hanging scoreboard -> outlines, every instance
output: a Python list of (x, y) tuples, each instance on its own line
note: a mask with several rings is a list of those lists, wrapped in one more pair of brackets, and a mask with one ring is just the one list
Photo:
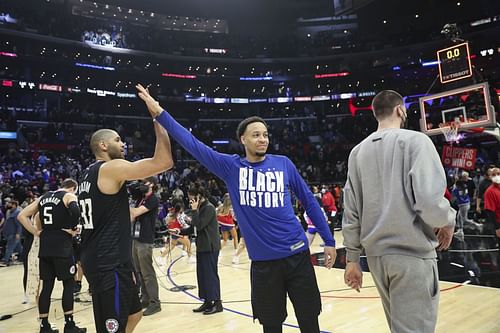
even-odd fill
[(438, 51), (437, 52), (440, 79), (441, 83), (446, 83), (466, 78), (472, 76), (472, 69), (469, 48), (467, 41)]

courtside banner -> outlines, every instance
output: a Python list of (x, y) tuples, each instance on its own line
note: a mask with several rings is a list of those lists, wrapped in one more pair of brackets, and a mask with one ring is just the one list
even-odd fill
[(476, 157), (477, 153), (477, 149), (472, 148), (452, 147), (454, 146), (444, 145), (442, 153), (442, 161), (443, 165), (447, 167), (458, 168), (464, 169), (471, 170), (475, 168)]

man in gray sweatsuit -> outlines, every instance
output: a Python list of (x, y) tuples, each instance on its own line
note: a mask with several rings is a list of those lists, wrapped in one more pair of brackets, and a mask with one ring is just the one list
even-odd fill
[(439, 284), (435, 249), (447, 249), (452, 241), (456, 213), (444, 197), (446, 182), (445, 174), (437, 152), (431, 140), (423, 133), (402, 129), (408, 117), (402, 96), (395, 91), (385, 90), (376, 95), (372, 103), (373, 111), (378, 123), (378, 130), (370, 135), (350, 152), (348, 166), (348, 177), (344, 190), (344, 204), (343, 233), (347, 256), (345, 279), (347, 285), (359, 291), (362, 285), (362, 273), (359, 263), (360, 251), (365, 250), (371, 274), (381, 297), (387, 320), (392, 332), (402, 333), (407, 332), (435, 332), (439, 294)]

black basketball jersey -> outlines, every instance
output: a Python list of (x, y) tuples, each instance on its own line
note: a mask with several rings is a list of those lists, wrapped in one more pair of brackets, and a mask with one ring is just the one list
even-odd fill
[(40, 197), (38, 208), (42, 227), (42, 231), (40, 237), (40, 244), (39, 257), (68, 257), (72, 255), (72, 236), (61, 229), (67, 229), (71, 229), (71, 218), (69, 212), (63, 201), (63, 197), (68, 193), (65, 190), (49, 191)]
[(99, 161), (87, 167), (79, 184), (79, 201), (82, 214), (82, 227), (81, 260), (84, 273), (91, 284), (100, 282), (101, 276), (120, 267), (131, 266), (131, 249), (132, 243), (129, 205), (127, 189), (125, 183), (116, 194), (108, 195), (101, 192), (98, 187), (98, 181), (99, 169), (105, 161)]

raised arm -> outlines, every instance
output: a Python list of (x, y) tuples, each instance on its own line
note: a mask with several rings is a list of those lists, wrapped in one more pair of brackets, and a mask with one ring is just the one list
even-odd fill
[[(132, 162), (127, 161), (123, 159), (114, 159), (103, 164), (99, 172), (99, 188), (105, 193), (109, 194), (116, 193), (117, 190), (125, 181), (141, 179), (161, 173), (171, 168), (174, 164), (171, 151), (171, 146), (169, 137), (164, 128), (153, 119), (156, 138), (156, 142), (154, 154), (152, 158), (147, 158)], [(137, 86), (139, 97), (145, 102), (152, 117), (154, 113), (150, 111), (159, 106), (158, 102), (153, 99), (145, 88), (138, 84)]]
[(160, 106), (158, 102), (153, 100), (155, 102), (148, 102), (148, 109), (157, 122), (161, 124), (176, 141), (197, 160), (210, 171), (223, 179), (227, 175), (230, 163), (231, 156), (217, 152), (200, 141), (195, 137), (185, 128), (180, 124), (167, 112)]

